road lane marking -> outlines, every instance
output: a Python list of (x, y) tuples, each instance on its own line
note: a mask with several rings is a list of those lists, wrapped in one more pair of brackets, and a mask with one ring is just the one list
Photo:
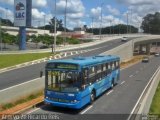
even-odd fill
[(136, 74), (140, 72), (138, 71), (137, 69)]
[(14, 88), (28, 83), (35, 81), (39, 79), (44, 79), (44, 75), (42, 78), (38, 78), (25, 82), (23, 82), (23, 83), (12, 86), (1, 90), (0, 91), (1, 92)]
[(136, 108), (140, 102), (140, 101), (142, 98), (145, 92), (150, 84), (151, 82), (152, 84), (152, 79), (154, 78), (156, 74), (160, 69), (160, 67), (158, 67), (156, 71), (154, 73), (145, 87), (140, 96), (134, 107), (130, 113), (129, 118), (128, 116), (127, 120), (131, 120), (130, 119), (132, 116)]
[(129, 76), (130, 78), (134, 76), (132, 75)]
[(80, 114), (84, 114), (85, 113), (93, 107), (92, 105), (87, 108), (87, 109), (80, 113)]
[(126, 82), (124, 81), (119, 84), (121, 85), (125, 83)]
[(37, 108), (33, 110), (26, 113), (26, 114), (30, 114), (40, 109), (41, 108)]
[(113, 91), (114, 90), (110, 90), (106, 95), (108, 95), (112, 93)]

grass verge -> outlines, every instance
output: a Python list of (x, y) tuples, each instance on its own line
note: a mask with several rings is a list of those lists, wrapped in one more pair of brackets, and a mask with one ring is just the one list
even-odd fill
[[(40, 101), (43, 97), (43, 93), (41, 90), (40, 92), (33, 94), (30, 95), (25, 97), (21, 98), (18, 100), (12, 103), (8, 103), (0, 106), (0, 114), (1, 112), (6, 114), (6, 112), (10, 114), (16, 113), (15, 112), (20, 110), (26, 107), (24, 107), (25, 106), (28, 107), (31, 102), (31, 106), (32, 105), (37, 103), (33, 102), (30, 101), (33, 101), (31, 100), (38, 101), (36, 100), (37, 98), (39, 102), (39, 98), (41, 98)], [(17, 109), (14, 108), (15, 106)], [(19, 106), (23, 106), (23, 107), (22, 107)], [(13, 107), (14, 109), (12, 109)]]
[(26, 62), (32, 61), (38, 59), (45, 58), (43, 57), (48, 57), (52, 55), (51, 53), (28, 53), (26, 54), (14, 54), (0, 55), (0, 69), (7, 67), (13, 66), (19, 64)]
[(154, 114), (159, 115), (160, 118), (160, 81), (159, 84), (157, 88), (156, 92), (153, 98), (152, 103), (151, 105), (149, 114)]

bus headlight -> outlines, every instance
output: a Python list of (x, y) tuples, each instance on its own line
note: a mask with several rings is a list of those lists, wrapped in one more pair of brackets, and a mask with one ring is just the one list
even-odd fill
[(78, 101), (77, 100), (73, 100), (73, 101), (70, 102), (72, 103), (77, 103)]

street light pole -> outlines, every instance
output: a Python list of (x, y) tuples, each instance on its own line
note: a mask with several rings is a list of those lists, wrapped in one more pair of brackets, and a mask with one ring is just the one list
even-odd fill
[(99, 34), (100, 36), (100, 41), (102, 39), (102, 35), (101, 37), (102, 31), (102, 7), (104, 3), (101, 3), (101, 15), (100, 28)]
[(44, 35), (45, 33), (45, 21), (46, 17), (45, 19), (46, 15), (44, 15)]
[(111, 25), (112, 27), (111, 23), (112, 21), (110, 19), (110, 36), (112, 31), (111, 29)]
[(132, 21), (131, 22), (132, 18), (132, 10), (131, 8), (130, 19), (130, 33), (132, 33), (131, 25)]
[(8, 17), (8, 13), (7, 15), (8, 9), (7, 7), (6, 9), (6, 26), (9, 26), (7, 25), (8, 23), (8, 19), (7, 21)]
[[(52, 54), (54, 52), (54, 56), (56, 52), (56, 23), (57, 25), (56, 16), (56, 0), (55, 1), (55, 19), (54, 23), (55, 21), (54, 26), (54, 46), (52, 44)], [(53, 47), (54, 47), (54, 51), (53, 51)]]
[(127, 13), (127, 35), (128, 33), (128, 11)]
[(66, 24), (67, 12), (67, 2), (69, 1), (66, 0), (65, 3), (66, 1), (65, 7), (65, 11), (64, 20), (65, 18), (64, 22), (65, 26), (64, 31), (65, 29), (64, 33), (65, 31), (64, 38), (64, 47), (66, 43)]
[[(0, 47), (1, 49), (0, 49), (2, 53), (2, 39), (1, 31), (2, 33), (1, 24), (1, 20), (2, 18), (0, 16), (0, 42), (1, 46)], [(1, 16), (2, 16), (1, 12), (0, 15)]]

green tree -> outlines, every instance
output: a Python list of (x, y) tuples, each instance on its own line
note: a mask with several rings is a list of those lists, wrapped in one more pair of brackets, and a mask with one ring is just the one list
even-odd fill
[(49, 23), (52, 29), (51, 30), (53, 33), (55, 24), (55, 18), (56, 20), (56, 27), (58, 31), (63, 31), (64, 30), (63, 25), (63, 21), (60, 19), (59, 21), (57, 18), (53, 17), (50, 21)]
[(154, 13), (156, 14), (147, 14), (143, 19), (141, 27), (143, 29), (144, 33), (159, 34), (160, 34), (160, 13), (158, 12)]

